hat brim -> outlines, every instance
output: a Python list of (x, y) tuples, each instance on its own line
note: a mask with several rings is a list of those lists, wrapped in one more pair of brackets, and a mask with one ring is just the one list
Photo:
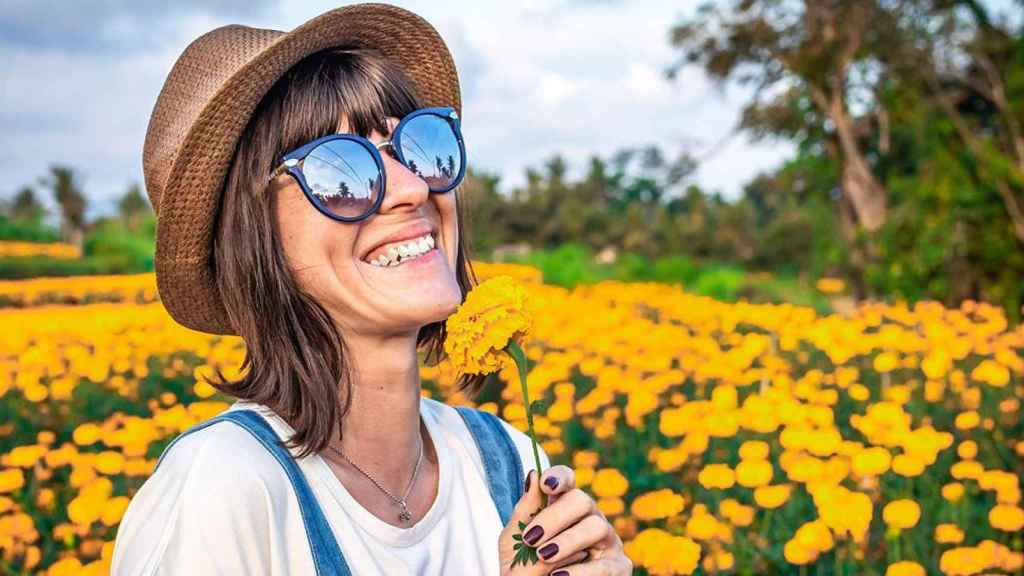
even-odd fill
[(289, 32), (284, 32), (230, 77), (206, 104), (184, 138), (161, 196), (156, 229), (155, 267), (158, 290), (162, 303), (178, 322), (192, 329), (213, 334), (236, 334), (219, 294), (211, 266), (211, 248), (224, 180), (240, 136), (260, 100), (284, 73), (303, 58), (325, 48), (352, 45), (376, 48), (406, 71), (420, 96), (428, 106), (450, 105), (461, 113), (461, 99), (454, 62), (442, 38), (426, 20), (410, 11), (386, 4), (359, 4), (335, 9), (312, 18)]

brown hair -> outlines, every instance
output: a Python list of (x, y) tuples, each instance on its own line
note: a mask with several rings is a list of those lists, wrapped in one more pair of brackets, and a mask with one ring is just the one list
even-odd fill
[[(284, 256), (274, 215), (275, 194), (270, 194), (266, 179), (282, 154), (318, 137), (337, 132), (340, 117), (347, 117), (351, 131), (366, 137), (374, 130), (386, 134), (385, 116), (401, 117), (424, 106), (404, 72), (374, 49), (341, 46), (314, 53), (296, 64), (275, 83), (255, 109), (239, 141), (226, 180), (215, 224), (212, 266), (217, 285), (233, 327), (247, 344), (240, 380), (230, 381), (217, 369), (213, 387), (230, 395), (269, 406), (297, 431), (288, 442), (289, 448), (301, 447), (300, 457), (325, 449), (350, 407), (351, 374), (342, 337), (326, 310), (296, 284)], [(426, 361), (436, 363), (443, 357), (444, 321), (422, 326), (417, 337), (417, 348), (426, 347)], [(476, 280), (467, 252), (464, 233), (459, 234), (455, 273), (464, 299)], [(462, 375), (458, 387), (474, 398), (484, 383), (484, 377)], [(459, 231), (463, 227), (462, 202), (456, 201)]]

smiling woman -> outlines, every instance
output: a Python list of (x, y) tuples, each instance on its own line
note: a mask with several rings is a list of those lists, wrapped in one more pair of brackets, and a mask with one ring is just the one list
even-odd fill
[[(422, 395), (418, 353), (435, 363), (444, 356), (445, 324), (475, 284), (462, 237), (458, 187), (465, 173), (466, 153), (461, 134), (458, 78), (444, 41), (426, 21), (406, 10), (382, 4), (360, 4), (331, 10), (288, 33), (229, 24), (192, 41), (172, 69), (152, 114), (144, 148), (145, 185), (158, 217), (155, 267), (161, 301), (177, 321), (198, 331), (242, 336), (247, 348), (238, 381), (217, 374), (213, 387), (238, 399), (229, 409), (182, 432), (164, 449), (153, 473), (131, 500), (118, 529), (112, 563), (113, 574), (389, 574), (545, 574), (590, 556), (587, 547), (600, 543), (604, 555), (591, 574), (628, 574), (620, 541), (588, 495), (576, 488), (571, 468), (553, 466), (541, 451), (542, 478), (536, 478), (532, 440), (500, 417), (472, 407), (454, 407)], [(512, 570), (513, 534), (536, 514), (529, 537), (546, 562)], [(484, 377), (466, 375), (459, 388), (474, 396)], [(563, 499), (539, 512), (542, 492)]]

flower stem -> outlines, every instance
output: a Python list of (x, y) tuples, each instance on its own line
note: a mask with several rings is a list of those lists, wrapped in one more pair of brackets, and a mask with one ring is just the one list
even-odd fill
[[(527, 379), (528, 369), (528, 359), (525, 353), (519, 345), (513, 340), (509, 340), (506, 350), (511, 355), (517, 366), (522, 389), (523, 399), (527, 418), (529, 435), (531, 440), (535, 460), (538, 479), (543, 470), (542, 469), (533, 421), (532, 408), (528, 393)], [(548, 503), (548, 495), (542, 492), (543, 498), (543, 506), (546, 507)]]

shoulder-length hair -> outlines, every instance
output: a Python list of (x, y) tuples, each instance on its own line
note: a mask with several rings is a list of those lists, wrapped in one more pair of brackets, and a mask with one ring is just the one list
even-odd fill
[[(215, 226), (212, 265), (217, 285), (233, 327), (246, 344), (241, 377), (233, 382), (218, 370), (210, 383), (220, 392), (269, 406), (297, 431), (287, 442), (289, 448), (300, 447), (299, 457), (325, 450), (349, 409), (352, 375), (343, 338), (326, 310), (296, 283), (284, 256), (274, 211), (276, 195), (268, 193), (267, 179), (280, 155), (318, 137), (337, 132), (340, 117), (347, 117), (351, 131), (366, 137), (374, 130), (386, 134), (385, 116), (402, 117), (424, 105), (404, 72), (374, 49), (340, 47), (322, 50), (299, 61), (274, 84), (255, 109), (239, 141), (224, 186)], [(467, 253), (461, 204), (457, 197), (457, 222), (460, 229), (455, 270), (463, 299), (477, 282)], [(422, 326), (417, 337), (417, 350), (426, 350), (425, 361), (434, 365), (443, 358), (444, 321)], [(474, 398), (483, 386), (483, 376), (462, 375), (457, 388)]]

